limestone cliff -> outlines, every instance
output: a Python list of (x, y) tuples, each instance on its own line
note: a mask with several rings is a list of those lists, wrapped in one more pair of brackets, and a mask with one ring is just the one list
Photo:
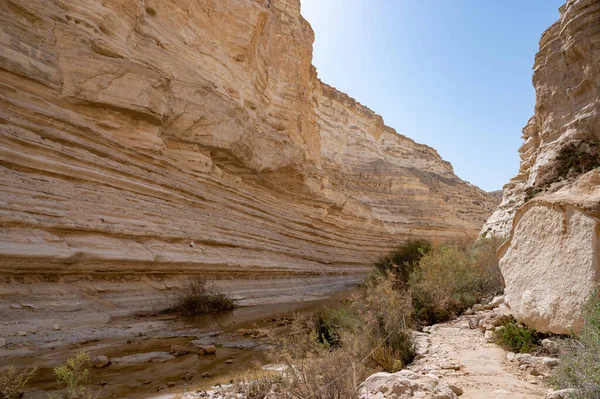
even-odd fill
[(560, 19), (544, 32), (541, 38), (533, 69), (533, 84), (536, 91), (535, 113), (523, 129), (524, 142), (520, 149), (521, 162), (518, 174), (504, 186), (502, 201), (498, 208), (483, 227), (481, 234), (508, 235), (517, 209), (526, 202), (543, 192), (553, 192), (573, 181), (577, 176), (600, 166), (600, 3), (596, 0), (569, 0), (560, 10)]
[(491, 196), (454, 176), (452, 167), (433, 150), (396, 133), (379, 116), (347, 96), (319, 81), (311, 64), (313, 31), (300, 14), (299, 0), (108, 0), (86, 1), (0, 0), (0, 127), (1, 213), (0, 272), (9, 279), (19, 275), (95, 275), (99, 276), (198, 273), (228, 277), (361, 273), (372, 260), (397, 242), (410, 237), (441, 239), (477, 232), (496, 204)]
[(535, 59), (533, 82), (536, 92), (535, 114), (529, 121), (523, 131), (525, 141), (520, 150), (522, 160), (519, 173), (504, 188), (502, 203), (483, 228), (482, 234), (508, 235), (508, 240), (499, 251), (501, 258), (500, 265), (506, 281), (506, 298), (516, 317), (543, 332), (565, 333), (579, 329), (582, 325), (579, 309), (600, 281), (600, 35), (600, 2), (596, 0), (569, 0), (560, 10), (560, 19), (542, 35), (539, 51)]

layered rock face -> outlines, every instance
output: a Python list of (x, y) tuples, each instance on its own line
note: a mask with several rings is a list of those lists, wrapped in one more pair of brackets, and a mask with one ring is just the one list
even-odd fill
[(596, 0), (569, 0), (560, 10), (561, 18), (542, 35), (539, 51), (535, 60), (533, 82), (536, 92), (535, 114), (529, 121), (523, 131), (525, 141), (520, 150), (521, 162), (520, 171), (504, 188), (502, 203), (481, 230), (483, 235), (491, 234), (509, 236), (509, 240), (500, 251), (502, 269), (507, 285), (507, 300), (517, 317), (541, 331), (564, 333), (582, 326), (578, 308), (600, 281), (598, 209), (600, 202), (598, 194), (600, 159), (600, 3)]
[(320, 82), (311, 64), (313, 31), (300, 14), (299, 0), (210, 0), (82, 1), (2, 0), (0, 37), (1, 215), (0, 272), (9, 279), (26, 275), (65, 276), (109, 276), (205, 274), (230, 278), (270, 277), (361, 273), (376, 257), (401, 240), (412, 237), (442, 239), (475, 233), (495, 206), (494, 198), (454, 176), (452, 167), (431, 148), (416, 143), (384, 125), (383, 119), (347, 96)]

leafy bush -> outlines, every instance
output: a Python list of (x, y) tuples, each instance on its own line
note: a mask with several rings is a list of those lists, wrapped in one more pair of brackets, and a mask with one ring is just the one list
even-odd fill
[(207, 285), (207, 280), (202, 277), (197, 277), (187, 281), (174, 299), (173, 305), (164, 311), (168, 313), (173, 312), (179, 312), (188, 315), (192, 315), (205, 314), (229, 310), (232, 310), (235, 306), (234, 301), (226, 295), (217, 291)]
[(536, 331), (520, 325), (514, 322), (508, 322), (498, 329), (495, 334), (496, 342), (501, 346), (508, 350), (518, 353), (523, 353), (530, 352), (540, 344), (540, 339)]
[(461, 243), (453, 243), (442, 245), (434, 245), (430, 251), (422, 257), (409, 279), (408, 288), (411, 293), (414, 317), (417, 324), (426, 325), (445, 321), (462, 312), (485, 297), (490, 297), (504, 290), (504, 282), (498, 266), (498, 262), (495, 252), (500, 240), (493, 238), (479, 240), (473, 244)]
[[(91, 361), (88, 353), (84, 351), (80, 351), (74, 356), (67, 359), (64, 365), (54, 368), (54, 373), (57, 379), (57, 384), (59, 388), (66, 388), (68, 393), (67, 398), (89, 399), (93, 399), (97, 398), (100, 392), (99, 390), (95, 391), (90, 388), (91, 378)], [(50, 399), (59, 399), (63, 396), (50, 394)]]
[(411, 274), (417, 266), (421, 258), (431, 250), (432, 244), (425, 240), (409, 240), (391, 251), (390, 253), (380, 258), (374, 264), (376, 272), (380, 275), (384, 276), (390, 273), (396, 277), (398, 286), (405, 285), (408, 283)]
[(0, 399), (15, 399), (21, 397), (24, 388), (28, 382), (34, 375), (37, 369), (36, 368), (19, 371), (14, 366), (7, 366), (7, 367), (0, 369)]
[(600, 295), (595, 295), (588, 302), (583, 311), (584, 323), (584, 330), (578, 335), (565, 341), (561, 349), (561, 362), (557, 368), (551, 382), (556, 388), (576, 388), (573, 399), (595, 399), (600, 398)]

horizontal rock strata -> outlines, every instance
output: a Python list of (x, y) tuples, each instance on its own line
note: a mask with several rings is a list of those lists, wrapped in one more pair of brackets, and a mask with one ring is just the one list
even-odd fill
[(452, 167), (432, 149), (406, 138), (385, 125), (382, 118), (344, 94), (320, 82), (311, 64), (313, 31), (300, 14), (299, 0), (103, 1), (78, 1), (6, 0), (0, 3), (0, 200), (1, 208), (0, 271), (7, 282), (16, 275), (65, 275), (106, 276), (107, 282), (116, 276), (205, 274), (223, 278), (306, 276), (362, 273), (374, 259), (394, 244), (410, 237), (443, 239), (475, 233), (497, 204), (488, 194), (454, 176)]

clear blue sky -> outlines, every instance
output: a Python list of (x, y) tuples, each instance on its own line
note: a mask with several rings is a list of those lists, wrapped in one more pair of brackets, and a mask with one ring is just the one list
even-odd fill
[(565, 0), (302, 0), (302, 15), (309, 21), (315, 31), (314, 62), (321, 80), (350, 95), (382, 116), (387, 124), (406, 136), (435, 148), (444, 159), (452, 163), (458, 176), (488, 191), (500, 189), (518, 171), (522, 128), (533, 113), (535, 94), (531, 82), (532, 68), (541, 33), (560, 17), (558, 10)]

